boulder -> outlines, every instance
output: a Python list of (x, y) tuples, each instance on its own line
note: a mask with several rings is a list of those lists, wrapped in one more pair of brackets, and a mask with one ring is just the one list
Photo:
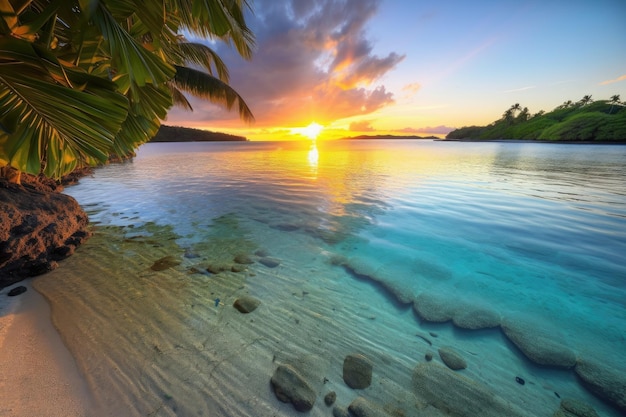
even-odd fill
[(373, 364), (366, 356), (359, 354), (350, 354), (344, 359), (343, 370), (343, 378), (345, 383), (350, 387), (354, 389), (363, 389), (370, 386), (372, 379)]
[(417, 396), (443, 412), (456, 417), (500, 417), (504, 416), (511, 417), (520, 417), (529, 415), (498, 396), (487, 387), (480, 383), (466, 377), (434, 362), (418, 363), (413, 374), (413, 389)]
[(324, 398), (324, 401), (327, 406), (330, 406), (334, 404), (336, 400), (336, 392), (334, 391), (329, 391)]
[(48, 272), (57, 266), (56, 262), (71, 255), (80, 244), (90, 236), (87, 215), (73, 198), (54, 190), (34, 177), (23, 174), (22, 177), (23, 185), (12, 184), (0, 178), (0, 289), (26, 278)]
[(298, 411), (302, 412), (311, 410), (316, 400), (316, 395), (314, 391), (299, 373), (295, 369), (288, 365), (280, 365), (276, 370), (270, 382), (276, 396), (280, 401), (293, 404), (294, 408)]
[(626, 373), (615, 368), (592, 361), (581, 359), (576, 363), (575, 372), (580, 378), (584, 386), (595, 395), (619, 409), (626, 415)]
[(437, 349), (441, 359), (447, 367), (453, 370), (461, 370), (467, 368), (467, 363), (459, 353), (452, 347), (447, 346)]
[(12, 297), (23, 294), (24, 293), (28, 290), (27, 289), (25, 286), (19, 286), (12, 288), (7, 294), (7, 296)]
[(234, 262), (238, 264), (244, 264), (242, 265), (249, 264), (255, 263), (254, 262), (251, 257), (246, 254), (237, 254), (234, 258)]
[(244, 296), (234, 300), (233, 307), (243, 314), (249, 313), (255, 310), (261, 303), (261, 301), (253, 297), (249, 296)]
[(509, 319), (504, 319), (501, 324), (502, 329), (507, 338), (520, 349), (523, 354), (533, 362), (540, 365), (564, 368), (572, 368), (576, 363), (576, 354), (563, 343), (564, 339), (556, 329), (549, 331), (535, 328), (528, 324), (521, 321)]

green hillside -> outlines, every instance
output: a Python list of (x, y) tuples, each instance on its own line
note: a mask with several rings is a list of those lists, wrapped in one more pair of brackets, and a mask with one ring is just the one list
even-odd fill
[(460, 128), (449, 133), (445, 139), (461, 139), (484, 140), (504, 139), (558, 141), (626, 142), (626, 105), (619, 100), (619, 96), (614, 96), (609, 100), (592, 101), (590, 96), (586, 96), (576, 104), (568, 101), (549, 112), (541, 112), (531, 115), (527, 108), (522, 108), (518, 103), (506, 110), (501, 118), (486, 126), (472, 126)]

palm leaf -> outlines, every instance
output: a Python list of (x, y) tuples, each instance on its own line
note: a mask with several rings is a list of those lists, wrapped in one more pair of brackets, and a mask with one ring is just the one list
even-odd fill
[(236, 103), (240, 117), (246, 122), (250, 122), (254, 121), (254, 117), (251, 111), (243, 99), (234, 89), (224, 82), (215, 77), (201, 71), (186, 67), (176, 66), (176, 75), (174, 79), (174, 83), (176, 87), (200, 98), (207, 99), (214, 103), (226, 106), (230, 110)]

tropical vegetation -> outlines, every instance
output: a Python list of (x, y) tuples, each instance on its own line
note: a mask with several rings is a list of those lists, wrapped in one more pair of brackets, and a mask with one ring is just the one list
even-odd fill
[(581, 141), (626, 142), (626, 103), (622, 102), (619, 95), (614, 95), (608, 100), (602, 100), (594, 101), (591, 95), (585, 95), (582, 99), (576, 102), (569, 100), (558, 106), (550, 112), (541, 111), (532, 115), (527, 108), (517, 103), (513, 105), (503, 113), (501, 118), (486, 126), (472, 126), (460, 128), (449, 133), (446, 139), (472, 139), (479, 140), (510, 139), (556, 141)]
[(245, 23), (244, 11), (250, 7), (248, 0), (0, 0), (0, 168), (57, 178), (81, 166), (103, 163), (112, 155), (126, 156), (154, 136), (171, 106), (178, 105), (192, 109), (185, 92), (231, 108), (235, 105), (241, 118), (247, 121), (253, 120), (253, 115), (243, 99), (229, 84), (228, 70), (214, 50), (205, 43), (188, 41), (184, 35), (229, 43), (244, 59), (251, 56), (255, 38)]

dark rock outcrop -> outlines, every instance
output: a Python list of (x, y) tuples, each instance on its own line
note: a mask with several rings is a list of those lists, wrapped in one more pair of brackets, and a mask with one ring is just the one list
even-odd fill
[(73, 198), (54, 190), (55, 187), (22, 174), (22, 185), (11, 184), (0, 178), (0, 289), (28, 277), (39, 275), (56, 268), (57, 262), (73, 254), (76, 248), (90, 236), (87, 215)]
[(387, 413), (376, 404), (362, 397), (358, 397), (349, 405), (348, 409), (351, 415), (357, 417), (390, 417)]

